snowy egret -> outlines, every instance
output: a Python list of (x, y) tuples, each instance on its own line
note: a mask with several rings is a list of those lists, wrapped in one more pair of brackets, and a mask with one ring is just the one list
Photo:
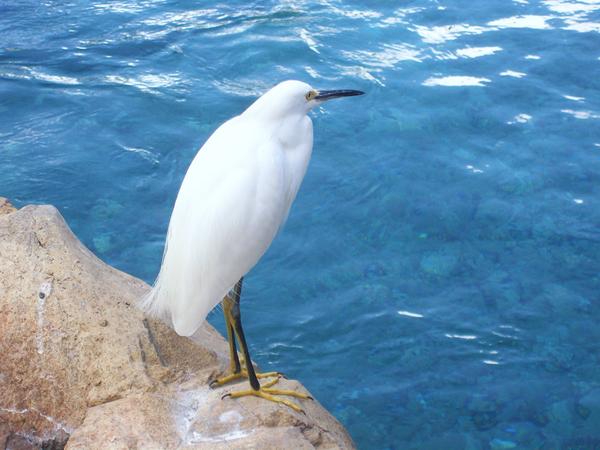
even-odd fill
[[(194, 158), (182, 182), (170, 220), (161, 269), (153, 288), (142, 302), (142, 308), (149, 314), (170, 319), (177, 334), (191, 336), (200, 326), (209, 312), (221, 301), (224, 312), (230, 352), (230, 374), (214, 380), (212, 386), (243, 378), (249, 378), (251, 389), (227, 394), (233, 398), (252, 395), (287, 405), (297, 411), (302, 411), (295, 403), (275, 396), (282, 395), (304, 398), (309, 396), (293, 391), (272, 388), (281, 375), (277, 372), (257, 373), (252, 364), (241, 323), (240, 302), (243, 276), (255, 265), (267, 249), (285, 220), (305, 173), (313, 147), (312, 121), (307, 114), (311, 109), (330, 99), (364, 94), (356, 90), (337, 90), (319, 91), (300, 81), (289, 80), (278, 84), (258, 99), (240, 115), (225, 122), (212, 134)], [(236, 337), (243, 354), (245, 368), (241, 365), (236, 348)], [(261, 386), (257, 378), (275, 378)]]

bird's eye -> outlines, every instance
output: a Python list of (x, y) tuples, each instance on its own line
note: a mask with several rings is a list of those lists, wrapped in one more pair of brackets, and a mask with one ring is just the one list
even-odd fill
[(310, 90), (305, 96), (307, 101), (313, 100), (317, 95), (317, 92), (314, 90)]

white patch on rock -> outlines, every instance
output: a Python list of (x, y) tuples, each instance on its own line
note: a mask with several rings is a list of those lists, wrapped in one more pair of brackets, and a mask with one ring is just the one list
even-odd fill
[(39, 292), (39, 297), (42, 298), (47, 297), (51, 294), (52, 290), (52, 280), (48, 280), (40, 285)]
[(235, 422), (239, 424), (243, 418), (241, 414), (237, 411), (235, 410), (231, 410), (223, 413), (219, 416), (219, 421), (223, 423), (226, 423)]
[(239, 428), (244, 417), (237, 411), (233, 410), (229, 410), (221, 414), (218, 419), (220, 423), (228, 423), (226, 433), (200, 433), (192, 428), (198, 417), (198, 411), (203, 404), (209, 401), (209, 387), (204, 387), (198, 389), (182, 390), (177, 393), (173, 403), (173, 420), (175, 424), (177, 432), (181, 439), (184, 446), (188, 446), (200, 443), (212, 443), (229, 441), (243, 438), (252, 434), (253, 430), (243, 430)]
[(212, 442), (214, 443), (228, 441), (239, 439), (246, 437), (251, 434), (249, 432), (242, 430), (234, 430), (227, 433), (210, 436), (205, 436), (198, 432), (194, 432), (186, 439), (185, 444), (190, 445), (201, 443)]
[(172, 410), (173, 414), (173, 420), (178, 434), (183, 442), (187, 442), (190, 429), (197, 415), (197, 411), (200, 405), (208, 400), (208, 387), (194, 390), (183, 390), (178, 392), (173, 402), (173, 406)]
[(44, 344), (42, 332), (43, 327), (44, 323), (44, 312), (45, 304), (47, 297), (51, 294), (52, 288), (52, 281), (50, 280), (41, 284), (38, 291), (37, 306), (36, 310), (37, 312), (37, 319), (36, 342), (36, 348), (38, 354), (44, 354)]
[(0, 407), (0, 412), (3, 412), (13, 414), (26, 414), (31, 412), (36, 414), (53, 424), (53, 427), (55, 431), (61, 430), (69, 434), (73, 433), (74, 429), (56, 420), (52, 417), (45, 414), (41, 412), (35, 408), (27, 408), (21, 409)]
[(13, 414), (24, 414), (28, 412), (28, 410), (26, 409), (18, 410), (14, 408), (8, 408), (0, 407), (0, 411)]
[(41, 412), (35, 408), (31, 408), (32, 412), (33, 411), (48, 421), (53, 424), (55, 430), (59, 430), (59, 429), (65, 432), (69, 435), (73, 433), (74, 429), (56, 420), (52, 417), (45, 414)]

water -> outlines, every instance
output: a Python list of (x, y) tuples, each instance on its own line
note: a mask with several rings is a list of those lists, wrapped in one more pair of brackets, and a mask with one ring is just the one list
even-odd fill
[[(117, 2), (8, 1), (0, 5), (0, 193), (20, 205), (49, 202), (57, 206), (80, 238), (106, 262), (151, 282), (158, 270), (168, 218), (183, 174), (196, 151), (220, 122), (246, 108), (257, 95), (278, 81), (295, 77), (324, 88), (354, 88), (368, 92), (361, 98), (338, 100), (315, 112), (315, 153), (285, 229), (247, 280), (242, 306), (253, 358), (266, 370), (282, 370), (301, 381), (346, 426), (361, 449), (599, 448), (600, 444), (600, 199), (600, 2), (596, 0), (496, 1), (414, 1), (386, 7), (387, 2), (317, 0), (220, 4), (125, 0)], [(220, 313), (209, 319), (222, 329)]]

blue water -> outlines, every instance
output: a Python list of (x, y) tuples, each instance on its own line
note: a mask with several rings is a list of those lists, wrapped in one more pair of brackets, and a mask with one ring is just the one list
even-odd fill
[[(31, 203), (54, 203), (83, 242), (106, 262), (151, 282), (158, 271), (167, 223), (180, 182), (197, 149), (220, 123), (243, 110), (261, 93), (280, 80), (296, 78), (322, 88), (364, 89), (366, 96), (332, 102), (314, 113), (316, 151), (284, 231), (246, 280), (242, 309), (254, 359), (265, 369), (281, 370), (302, 382), (346, 426), (360, 449), (592, 449), (600, 444), (600, 0), (428, 1), (387, 2), (318, 0), (267, 2), (88, 1), (82, 2), (11, 0), (0, 3), (0, 193), (20, 206)], [(214, 313), (209, 320), (222, 330), (221, 314)]]

